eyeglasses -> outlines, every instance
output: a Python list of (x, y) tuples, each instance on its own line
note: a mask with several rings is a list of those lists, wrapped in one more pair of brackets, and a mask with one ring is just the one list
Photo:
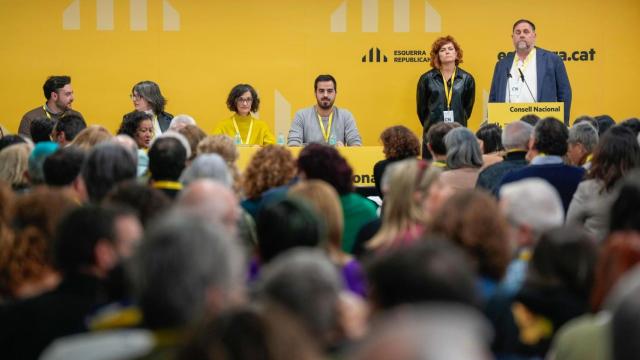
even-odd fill
[(253, 99), (251, 98), (238, 98), (236, 101), (239, 103), (246, 103), (248, 104), (253, 102)]
[(131, 100), (138, 100), (142, 99), (142, 96), (135, 94), (130, 94), (129, 96)]

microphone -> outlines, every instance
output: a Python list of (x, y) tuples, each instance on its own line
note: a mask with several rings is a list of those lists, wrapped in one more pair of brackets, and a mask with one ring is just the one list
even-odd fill
[(508, 103), (511, 103), (510, 93), (511, 91), (510, 85), (510, 81), (512, 77), (510, 70), (511, 69), (507, 69), (506, 71), (507, 75), (507, 89)]
[(535, 104), (536, 103), (537, 103), (536, 99), (533, 95), (531, 90), (528, 85), (526, 81), (523, 73), (521, 69), (519, 67), (518, 69), (519, 73), (522, 80), (526, 86)]

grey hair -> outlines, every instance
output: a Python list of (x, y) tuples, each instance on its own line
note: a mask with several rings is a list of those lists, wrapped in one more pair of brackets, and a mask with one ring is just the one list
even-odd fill
[(206, 221), (174, 211), (159, 218), (150, 225), (147, 233), (131, 262), (130, 266), (135, 296), (143, 312), (145, 324), (152, 328), (174, 328), (190, 324), (207, 315), (207, 293), (214, 289), (227, 296), (232, 294), (236, 287), (243, 283), (243, 270), (244, 264), (241, 251), (220, 227)]
[(450, 130), (447, 134), (444, 139), (446, 150), (447, 148), (447, 166), (451, 169), (456, 169), (466, 167), (481, 167), (483, 164), (482, 153), (477, 139), (471, 131), (464, 127), (460, 127)]
[(432, 360), (492, 359), (489, 347), (493, 334), (492, 328), (484, 316), (477, 310), (472, 307), (454, 304), (440, 303), (433, 303), (423, 305), (404, 307), (384, 315), (376, 324), (369, 335), (356, 350), (355, 356), (348, 358), (352, 359), (388, 358)]
[(510, 222), (520, 225), (526, 225), (530, 226), (536, 238), (546, 231), (553, 228), (560, 226), (564, 223), (564, 210), (561, 198), (556, 189), (545, 180), (538, 178), (531, 178), (507, 184), (501, 187), (500, 192), (500, 199), (503, 212)]
[(587, 151), (591, 153), (597, 144), (599, 139), (597, 129), (587, 122), (583, 122), (576, 124), (572, 127), (569, 130), (568, 144), (574, 144), (578, 143), (582, 144)]
[(533, 126), (523, 121), (515, 121), (506, 125), (502, 133), (502, 143), (506, 151), (507, 150), (511, 150), (518, 149), (527, 150), (529, 141), (532, 133), (533, 133)]
[(128, 135), (124, 134), (119, 134), (115, 136), (110, 140), (111, 142), (122, 146), (130, 152), (132, 156), (136, 159), (138, 159), (138, 147), (135, 141), (135, 140)]
[(173, 117), (169, 126), (169, 130), (178, 131), (179, 129), (188, 125), (196, 125), (196, 122), (194, 118), (189, 115), (184, 114), (180, 114)]
[(197, 156), (188, 168), (184, 170), (180, 178), (180, 182), (185, 186), (187, 186), (196, 179), (205, 178), (215, 180), (223, 184), (227, 187), (231, 188), (233, 184), (233, 178), (226, 163), (220, 155), (212, 153), (210, 154), (204, 154)]
[(267, 303), (274, 303), (283, 307), (298, 317), (314, 338), (321, 339), (323, 345), (327, 344), (328, 336), (338, 328), (338, 303), (340, 291), (343, 287), (342, 281), (335, 267), (320, 249), (295, 248), (278, 256), (269, 263), (261, 274), (258, 290), (258, 298)]
[(133, 86), (132, 90), (132, 94), (136, 93), (147, 101), (151, 106), (155, 114), (157, 115), (164, 111), (165, 106), (167, 101), (165, 97), (163, 96), (157, 83), (147, 80), (139, 82)]
[(149, 146), (149, 149), (151, 149), (156, 141), (161, 138), (174, 138), (176, 139), (182, 144), (186, 151), (186, 157), (188, 160), (191, 156), (191, 148), (188, 141), (186, 137), (180, 133), (176, 131), (170, 130), (169, 132), (169, 130), (164, 133), (163, 133), (154, 139), (153, 140)]

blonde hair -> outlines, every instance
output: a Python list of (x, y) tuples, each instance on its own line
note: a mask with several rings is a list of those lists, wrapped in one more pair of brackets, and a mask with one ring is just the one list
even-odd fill
[(28, 171), (28, 159), (32, 149), (32, 145), (26, 143), (11, 145), (0, 151), (0, 180), (5, 182), (11, 185), (14, 190), (28, 185), (29, 182), (26, 174)]
[(204, 138), (198, 143), (196, 153), (197, 155), (213, 153), (219, 155), (223, 158), (227, 165), (233, 178), (234, 186), (233, 184), (233, 189), (236, 194), (240, 195), (242, 194), (240, 174), (236, 164), (239, 154), (233, 139), (226, 135), (211, 135)]
[(96, 145), (103, 142), (107, 141), (113, 138), (113, 135), (105, 127), (98, 125), (91, 125), (79, 132), (70, 145), (76, 146), (81, 149), (87, 151), (91, 150)]

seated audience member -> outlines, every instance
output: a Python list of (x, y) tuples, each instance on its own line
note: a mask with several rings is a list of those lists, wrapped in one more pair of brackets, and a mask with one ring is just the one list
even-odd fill
[(39, 118), (35, 119), (31, 122), (30, 129), (31, 138), (34, 143), (35, 144), (46, 141), (52, 141), (52, 132), (54, 127), (54, 123), (50, 120), (46, 118)]
[(3, 181), (11, 186), (14, 191), (21, 192), (27, 191), (30, 185), (28, 174), (28, 161), (32, 148), (31, 144), (25, 143), (21, 143), (19, 144), (11, 145), (0, 151), (0, 181)]
[(336, 108), (334, 104), (337, 93), (337, 84), (335, 78), (331, 75), (319, 75), (314, 82), (314, 90), (317, 104), (297, 111), (288, 133), (287, 146), (301, 146), (314, 143), (343, 146), (362, 146), (362, 141), (354, 118), (349, 110)]
[(202, 179), (202, 178), (214, 180), (219, 182), (230, 188), (233, 188), (233, 178), (226, 163), (222, 157), (214, 153), (209, 154), (203, 154), (196, 157), (193, 161), (183, 172), (180, 178), (180, 182), (185, 186), (198, 179)]
[(477, 276), (478, 287), (481, 292), (482, 300), (487, 300), (492, 296), (501, 280), (511, 259), (511, 247), (508, 237), (508, 225), (505, 217), (500, 213), (497, 201), (488, 194), (475, 190), (469, 190), (452, 195), (445, 203), (439, 212), (435, 214), (430, 229), (432, 233), (441, 235), (455, 243), (463, 249), (474, 266)]
[(207, 137), (206, 133), (201, 129), (195, 125), (187, 125), (176, 131), (185, 137), (188, 142), (190, 150), (190, 155), (188, 159), (189, 164), (197, 155), (197, 146), (203, 139)]
[(503, 161), (484, 168), (478, 176), (476, 187), (489, 191), (497, 197), (497, 188), (502, 179), (505, 174), (513, 170), (519, 169), (527, 165), (526, 156), (530, 137), (533, 130), (532, 126), (522, 121), (516, 121), (506, 125), (503, 130), (502, 135), (502, 143), (506, 153)]
[(87, 126), (83, 118), (75, 115), (67, 115), (57, 121), (55, 125), (51, 134), (51, 139), (56, 142), (62, 147), (64, 147), (71, 143), (75, 138), (79, 132), (86, 128)]
[(151, 177), (150, 182), (151, 186), (162, 191), (173, 200), (182, 188), (182, 184), (178, 181), (186, 165), (186, 161), (188, 157), (187, 149), (183, 143), (172, 137), (167, 137), (163, 136), (155, 140), (148, 153), (149, 159), (149, 169)]
[(607, 115), (597, 115), (599, 116), (595, 116), (596, 121), (598, 125), (597, 128), (599, 137), (603, 135), (608, 129), (616, 124), (614, 119), (611, 116)]
[(107, 143), (96, 146), (89, 154), (84, 164), (81, 172), (87, 191), (90, 201), (98, 204), (114, 186), (123, 181), (135, 179), (137, 170), (136, 160), (128, 150), (117, 144)]
[(567, 158), (569, 165), (581, 166), (588, 170), (591, 167), (592, 155), (594, 149), (598, 143), (598, 137), (597, 130), (587, 122), (576, 124), (571, 128), (569, 129)]
[(42, 350), (53, 340), (60, 337), (81, 332), (86, 329), (85, 317), (98, 306), (108, 303), (112, 301), (107, 295), (106, 281), (111, 270), (114, 269), (122, 256), (120, 248), (126, 244), (119, 241), (115, 223), (119, 214), (115, 211), (102, 208), (91, 205), (73, 210), (64, 217), (57, 228), (53, 245), (53, 252), (56, 268), (62, 273), (62, 282), (54, 289), (35, 297), (7, 305), (0, 313), (0, 334), (5, 343), (3, 355), (13, 359), (36, 359)]
[(70, 144), (79, 147), (79, 148), (88, 152), (89, 151), (99, 144), (111, 140), (113, 137), (109, 130), (102, 126), (98, 125), (91, 125), (86, 128), (78, 133), (74, 139)]
[(574, 223), (584, 225), (585, 229), (598, 241), (604, 240), (609, 228), (609, 216), (611, 205), (617, 196), (616, 185), (623, 176), (631, 170), (640, 166), (640, 147), (632, 131), (619, 125), (610, 128), (602, 137), (595, 149), (593, 155), (592, 165), (584, 181), (580, 183), (571, 201), (567, 215), (567, 223)]
[(502, 128), (497, 124), (487, 124), (482, 126), (475, 133), (476, 137), (480, 142), (482, 152), (483, 164), (482, 170), (483, 169), (496, 163), (503, 161), (504, 149), (501, 136), (502, 132)]
[(204, 319), (214, 319), (225, 310), (244, 303), (243, 268), (244, 261), (236, 245), (217, 225), (177, 213), (172, 213), (158, 219), (152, 224), (131, 260), (130, 267), (135, 303), (142, 315), (142, 321), (138, 328), (89, 333), (61, 339), (51, 345), (43, 355), (43, 359), (83, 358), (89, 354), (97, 358), (118, 358), (122, 359), (137, 358), (162, 359), (174, 358), (184, 344), (192, 326)]
[(233, 188), (237, 195), (241, 195), (242, 193), (240, 173), (237, 167), (236, 162), (239, 156), (238, 151), (234, 143), (233, 138), (225, 135), (213, 135), (205, 138), (198, 144), (197, 151), (197, 155), (208, 153), (214, 153), (220, 155), (225, 161), (231, 172), (233, 179)]
[(419, 139), (415, 136), (411, 130), (404, 126), (394, 126), (384, 130), (379, 137), (383, 145), (383, 151), (385, 159), (377, 162), (374, 166), (373, 171), (375, 186), (378, 194), (382, 199), (384, 196), (380, 186), (384, 172), (387, 166), (395, 162), (409, 158), (416, 158), (420, 153), (420, 144)]
[(341, 274), (347, 288), (353, 292), (361, 296), (365, 296), (365, 288), (363, 272), (358, 261), (354, 259), (351, 255), (342, 250), (342, 240), (344, 223), (342, 209), (340, 204), (339, 197), (335, 189), (325, 182), (320, 180), (309, 180), (300, 182), (292, 186), (288, 193), (290, 197), (299, 198), (308, 202), (314, 209), (318, 217), (326, 224), (327, 232), (326, 241), (322, 241), (319, 245), (324, 250), (331, 261), (341, 269)]
[[(450, 130), (460, 127), (461, 125), (457, 123), (448, 123), (442, 122), (433, 125), (426, 134), (426, 138), (423, 138), (423, 151), (422, 158), (430, 160), (432, 165), (441, 168), (446, 168), (447, 164), (446, 165), (447, 150), (444, 142), (444, 138)], [(424, 149), (428, 149), (428, 155), (425, 155)]]
[(142, 225), (146, 228), (154, 219), (170, 209), (171, 203), (171, 199), (162, 191), (140, 183), (134, 180), (129, 180), (119, 183), (107, 194), (102, 203), (108, 206), (123, 206), (135, 210), (138, 219)]
[(399, 309), (386, 315), (376, 322), (369, 334), (355, 349), (349, 359), (360, 360), (378, 360), (391, 359), (402, 360), (425, 359), (490, 359), (489, 343), (491, 338), (491, 329), (485, 318), (476, 310), (467, 306), (452, 304), (443, 303), (420, 305)]
[(587, 115), (583, 115), (576, 118), (573, 124), (574, 126), (580, 123), (587, 123), (591, 125), (598, 131), (598, 124), (597, 120), (593, 117)]
[(59, 146), (58, 144), (50, 141), (42, 141), (44, 142), (37, 143), (29, 156), (29, 179), (32, 186), (43, 184), (45, 181), (43, 169), (43, 165), (46, 159), (47, 158), (58, 150)]
[(142, 111), (135, 111), (125, 115), (119, 128), (116, 134), (122, 134), (130, 136), (136, 143), (139, 149), (143, 149), (144, 150), (149, 148), (154, 137), (153, 119), (153, 115)]
[(442, 181), (449, 184), (456, 190), (470, 189), (474, 188), (481, 168), (483, 164), (482, 153), (477, 140), (472, 132), (466, 128), (459, 127), (448, 132), (444, 139), (447, 152), (447, 169), (441, 174)]
[(611, 329), (608, 334), (612, 340), (611, 349), (611, 358), (617, 360), (626, 360), (635, 359), (640, 350), (635, 340), (640, 330), (640, 317), (638, 316), (640, 307), (638, 300), (640, 293), (640, 283), (639, 285), (640, 274), (637, 269), (622, 279), (616, 289), (620, 297), (613, 313), (611, 321)]
[(528, 114), (521, 117), (520, 120), (532, 126), (534, 128), (539, 121), (540, 119), (540, 117), (534, 114)]
[(577, 188), (585, 173), (585, 169), (564, 164), (563, 157), (566, 155), (567, 149), (568, 130), (562, 122), (554, 118), (546, 118), (539, 121), (534, 130), (530, 143), (530, 148), (529, 152), (532, 157), (530, 165), (518, 170), (513, 171), (505, 175), (502, 180), (500, 187), (508, 183), (532, 177), (542, 178), (551, 184), (557, 191), (560, 194), (565, 212), (567, 211), (572, 198)]
[(84, 203), (87, 199), (86, 187), (80, 175), (82, 167), (86, 157), (86, 153), (75, 147), (66, 147), (58, 150), (54, 153), (47, 157), (43, 164), (43, 171), (45, 183), (49, 186), (71, 190), (76, 200)]
[(637, 137), (640, 132), (640, 119), (636, 118), (629, 118), (620, 123), (620, 125), (628, 128), (633, 131), (635, 137), (636, 136)]
[(55, 268), (51, 255), (52, 251), (52, 243), (56, 227), (63, 216), (69, 211), (76, 207), (76, 203), (69, 193), (59, 190), (52, 190), (44, 188), (38, 188), (29, 193), (17, 198), (13, 206), (12, 217), (4, 220), (12, 222), (14, 236), (4, 238), (0, 248), (0, 261), (1, 287), (0, 294), (3, 298), (15, 300), (32, 297), (55, 288), (58, 284), (60, 279), (59, 273)]
[(18, 135), (5, 135), (1, 137), (0, 138), (0, 151), (11, 145), (24, 143), (28, 142), (25, 139)]
[(246, 199), (241, 202), (241, 206), (251, 215), (255, 218), (262, 204), (262, 194), (271, 189), (287, 184), (294, 178), (296, 170), (295, 162), (291, 153), (287, 148), (276, 145), (267, 145), (253, 155), (243, 175), (242, 183), (244, 192)]
[(174, 116), (170, 123), (168, 130), (171, 131), (178, 131), (184, 127), (190, 125), (197, 125), (195, 119), (189, 115), (184, 114), (181, 114)]
[(148, 156), (146, 150), (139, 149), (137, 144), (134, 139), (129, 136), (125, 134), (118, 134), (112, 138), (111, 142), (117, 144), (121, 146), (130, 152), (132, 156), (136, 159), (137, 167), (137, 177), (143, 179), (148, 176)]
[(596, 243), (584, 231), (575, 227), (562, 227), (547, 232), (542, 235), (534, 251), (523, 287), (517, 294), (511, 307), (518, 332), (517, 340), (512, 344), (507, 344), (497, 354), (515, 354), (520, 356), (537, 357), (543, 358), (546, 354), (557, 330), (568, 321), (589, 311), (588, 299), (593, 283), (593, 275), (597, 253)]
[(362, 226), (377, 218), (377, 209), (374, 203), (354, 192), (352, 175), (353, 171), (345, 159), (335, 148), (320, 144), (310, 144), (300, 152), (297, 162), (300, 175), (302, 179), (318, 179), (323, 180), (333, 186), (339, 194), (344, 216), (343, 250), (349, 253), (352, 252), (357, 234)]
[(213, 132), (214, 135), (226, 135), (235, 139), (237, 145), (262, 145), (275, 144), (276, 140), (275, 137), (264, 120), (260, 120), (253, 115), (259, 111), (260, 100), (256, 91), (250, 84), (238, 84), (232, 88), (227, 98), (226, 104), (228, 109), (233, 112), (232, 116), (219, 122)]
[(260, 275), (260, 279), (256, 290), (258, 303), (277, 305), (290, 314), (301, 323), (303, 330), (327, 355), (333, 352), (347, 340), (344, 335), (341, 322), (341, 301), (342, 281), (334, 264), (329, 261), (323, 253), (315, 249), (293, 249), (277, 257), (263, 269)]
[(165, 97), (163, 96), (157, 83), (150, 81), (141, 81), (133, 86), (130, 96), (134, 107), (134, 111), (149, 113), (152, 117), (152, 138), (154, 139), (168, 130), (171, 121), (174, 116), (164, 111), (167, 101)]

